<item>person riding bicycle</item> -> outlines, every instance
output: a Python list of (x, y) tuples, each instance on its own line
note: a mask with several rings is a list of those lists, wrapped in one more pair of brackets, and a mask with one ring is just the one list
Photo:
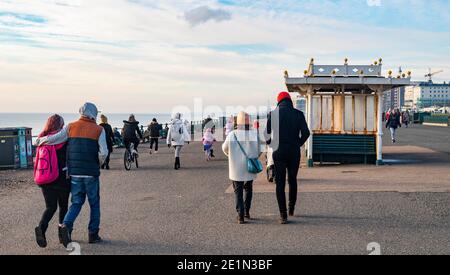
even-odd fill
[(124, 144), (126, 149), (128, 150), (130, 149), (130, 145), (133, 144), (134, 146), (134, 150), (137, 152), (132, 152), (130, 153), (135, 153), (139, 152), (137, 151), (140, 141), (143, 137), (142, 133), (139, 128), (139, 123), (140, 122), (136, 121), (135, 117), (132, 113), (129, 117), (128, 121), (124, 120), (124, 125), (122, 131), (122, 135), (124, 139)]

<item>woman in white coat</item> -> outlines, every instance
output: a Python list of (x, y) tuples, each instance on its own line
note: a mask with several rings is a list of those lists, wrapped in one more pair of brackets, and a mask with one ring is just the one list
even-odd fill
[(186, 142), (190, 142), (191, 137), (184, 122), (181, 118), (181, 114), (177, 113), (174, 117), (169, 127), (167, 138), (167, 143), (169, 147), (173, 146), (175, 150), (175, 160), (174, 169), (177, 170), (181, 168), (180, 159), (180, 155), (182, 147), (184, 146)]
[[(250, 214), (253, 192), (253, 182), (258, 175), (248, 172), (247, 158), (240, 148), (239, 142), (249, 158), (258, 158), (260, 155), (260, 149), (256, 130), (251, 130), (250, 117), (246, 112), (240, 112), (237, 118), (237, 129), (231, 132), (230, 132), (222, 146), (223, 151), (229, 157), (229, 177), (233, 184), (236, 200), (236, 210), (238, 213), (238, 224), (245, 224), (245, 219), (250, 219)], [(244, 198), (244, 190), (245, 192), (245, 201)]]

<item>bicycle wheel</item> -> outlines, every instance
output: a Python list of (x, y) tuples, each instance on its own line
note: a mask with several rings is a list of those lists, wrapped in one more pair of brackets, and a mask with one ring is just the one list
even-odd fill
[(124, 164), (125, 168), (127, 171), (131, 170), (131, 166), (130, 155), (128, 151), (126, 150), (124, 154)]

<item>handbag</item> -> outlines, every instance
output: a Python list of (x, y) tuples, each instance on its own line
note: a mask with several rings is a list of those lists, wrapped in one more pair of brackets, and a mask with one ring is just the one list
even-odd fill
[(247, 169), (249, 173), (254, 174), (258, 174), (262, 172), (263, 171), (263, 167), (261, 163), (258, 158), (249, 158), (247, 154), (241, 144), (237, 138), (236, 134), (234, 134), (234, 136), (240, 148), (240, 149), (245, 156), (247, 160)]

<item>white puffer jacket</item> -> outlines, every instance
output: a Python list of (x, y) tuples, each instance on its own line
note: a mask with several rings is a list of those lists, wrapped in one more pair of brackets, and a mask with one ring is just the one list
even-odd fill
[[(172, 146), (181, 146), (185, 145), (186, 142), (190, 142), (191, 138), (185, 123), (181, 120), (181, 115), (177, 114), (170, 124), (169, 126), (169, 130), (167, 136), (167, 144), (169, 144)], [(175, 129), (182, 129), (182, 133), (178, 134), (174, 133)]]

